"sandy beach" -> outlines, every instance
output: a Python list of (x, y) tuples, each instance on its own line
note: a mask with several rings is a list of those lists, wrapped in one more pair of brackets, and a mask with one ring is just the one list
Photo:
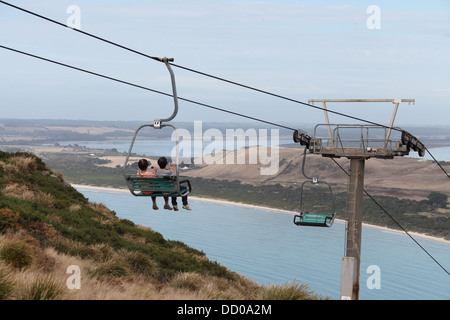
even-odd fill
[[(225, 205), (240, 206), (258, 209), (269, 210), (278, 212), (286, 214), (294, 215), (298, 213), (298, 212), (280, 209), (266, 207), (247, 204), (229, 201), (215, 199), (190, 196), (189, 199), (197, 201), (209, 202), (214, 203)], [(103, 191), (108, 192), (131, 193), (126, 189), (112, 188), (84, 185), (72, 184), (73, 187), (78, 190), (82, 190)], [(450, 240), (447, 240), (442, 238), (434, 237), (424, 234), (413, 232), (408, 232), (413, 238), (417, 237), (450, 244)], [(403, 231), (374, 225), (365, 223), (362, 224), (366, 227), (374, 228), (390, 232), (402, 234), (406, 234)], [(340, 222), (345, 223), (345, 220), (339, 219), (335, 220)]]

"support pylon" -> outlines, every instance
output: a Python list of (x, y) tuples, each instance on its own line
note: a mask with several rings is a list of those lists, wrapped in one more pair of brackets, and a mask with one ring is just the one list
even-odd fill
[(359, 285), (360, 274), (362, 223), (362, 209), (364, 185), (364, 178), (365, 158), (350, 158), (350, 165), (347, 201), (347, 227), (345, 255), (342, 261), (341, 280), (341, 299), (344, 299), (359, 300), (360, 283)]

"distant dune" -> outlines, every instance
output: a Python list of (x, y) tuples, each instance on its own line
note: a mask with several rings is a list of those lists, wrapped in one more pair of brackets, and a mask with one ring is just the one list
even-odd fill
[[(366, 161), (364, 182), (365, 188), (373, 194), (395, 196), (399, 198), (406, 198), (418, 200), (423, 199), (432, 191), (443, 193), (450, 197), (450, 184), (448, 179), (435, 162), (405, 157), (397, 157), (389, 160), (371, 158)], [(288, 185), (305, 181), (302, 171), (303, 149), (297, 148), (279, 148), (279, 169), (277, 173), (269, 176), (260, 174), (261, 168), (269, 166), (260, 163), (254, 164), (249, 164), (248, 152), (256, 152), (256, 147), (246, 149), (246, 164), (237, 164), (236, 160), (231, 164), (227, 164), (224, 157), (223, 164), (204, 164), (212, 162), (196, 160), (200, 163), (195, 170), (186, 170), (183, 175), (194, 177), (234, 180), (239, 180), (246, 183), (279, 183)], [(313, 176), (333, 184), (338, 188), (342, 187), (344, 191), (347, 186), (347, 175), (332, 159), (308, 153), (305, 167), (305, 171), (308, 176)], [(337, 158), (336, 161), (347, 171), (349, 166), (349, 160), (345, 158)], [(244, 148), (239, 151), (223, 153), (223, 156), (234, 157), (240, 153), (244, 152)]]

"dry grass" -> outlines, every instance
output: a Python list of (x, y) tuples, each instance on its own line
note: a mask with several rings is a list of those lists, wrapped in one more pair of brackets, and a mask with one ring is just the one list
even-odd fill
[(52, 275), (47, 274), (45, 275), (26, 275), (31, 278), (22, 282), (16, 290), (15, 295), (16, 300), (56, 300), (60, 298), (62, 291), (62, 286), (59, 282), (54, 280)]
[(0, 161), (0, 167), (2, 170), (6, 175), (10, 175), (17, 172), (17, 170), (15, 166), (9, 163), (6, 163), (2, 161)]
[[(137, 252), (131, 252), (124, 249), (116, 250), (106, 244), (86, 245), (63, 237), (56, 233), (47, 238), (46, 243), (49, 247), (43, 249), (40, 242), (21, 229), (13, 234), (0, 234), (0, 299), (29, 300), (164, 300), (226, 300), (315, 299), (304, 286), (296, 285), (261, 287), (252, 281), (237, 274), (231, 279), (192, 272), (181, 272), (167, 282), (160, 282), (159, 268), (156, 262), (152, 261), (150, 256)], [(74, 280), (73, 265), (79, 270), (80, 288), (73, 288)]]
[(236, 300), (251, 299), (256, 297), (255, 295), (258, 290), (257, 284), (245, 278), (237, 276), (239, 280), (228, 280), (228, 279), (211, 276), (207, 276), (192, 272), (183, 272), (174, 277), (170, 283), (170, 286), (179, 292), (189, 293), (195, 296), (196, 299), (219, 300)]
[(69, 206), (69, 211), (72, 212), (76, 212), (80, 210), (82, 208), (80, 204), (73, 204)]
[(2, 162), (0, 162), (0, 166), (3, 167), (4, 172), (8, 174), (14, 174), (18, 172), (31, 172), (35, 170), (36, 170), (37, 166), (36, 160), (34, 158), (25, 156), (14, 156), (14, 157), (9, 158), (8, 163)]
[[(156, 280), (160, 278), (158, 265), (148, 255), (123, 249), (116, 251), (107, 244), (85, 245), (54, 234), (45, 241), (50, 247), (43, 249), (40, 242), (21, 229), (13, 234), (8, 233), (0, 236), (0, 299), (29, 300), (164, 300), (227, 300), (276, 299), (314, 299), (305, 286), (295, 285), (260, 287), (255, 283), (235, 273), (233, 280), (225, 278), (191, 272), (182, 272), (169, 281), (164, 283)], [(80, 288), (74, 288), (74, 280), (73, 265), (79, 270)]]
[(264, 286), (259, 290), (257, 298), (261, 300), (317, 300), (322, 298), (310, 291), (306, 284), (302, 284), (298, 282), (292, 282), (284, 285), (274, 284), (268, 286)]
[[(131, 299), (135, 300), (144, 299), (192, 299), (197, 298), (198, 294), (169, 286), (164, 285), (155, 280), (154, 276), (157, 269), (156, 264), (143, 255), (123, 250), (116, 252), (107, 245), (99, 245), (91, 246), (89, 254), (94, 259), (84, 259), (78, 256), (72, 256), (73, 253), (81, 250), (82, 245), (70, 240), (59, 238), (60, 250), (63, 245), (65, 250), (71, 251), (70, 255), (57, 252), (54, 248), (41, 249), (37, 241), (22, 234), (13, 235), (0, 235), (1, 250), (0, 261), (0, 299), (7, 299), (29, 300), (60, 299), (82, 300)], [(68, 272), (70, 266), (76, 266), (80, 268), (81, 289), (70, 289), (67, 283), (73, 274)]]
[(23, 156), (15, 156), (11, 158), (10, 158), (9, 162), (15, 166), (17, 170), (18, 171), (31, 172), (37, 169), (37, 166), (36, 159), (31, 157)]
[(8, 266), (1, 259), (0, 262), (0, 300), (4, 300), (9, 298), (12, 294), (14, 290), (15, 284), (15, 282), (12, 276)]
[(0, 249), (0, 259), (4, 262), (10, 265), (15, 268), (20, 269), (28, 268), (32, 264), (34, 257), (33, 251), (30, 245), (26, 241), (21, 239), (8, 238), (1, 242)]
[(54, 201), (54, 197), (50, 194), (39, 191), (34, 191), (28, 188), (27, 186), (15, 183), (12, 183), (5, 186), (1, 191), (5, 196), (9, 196), (25, 200), (27, 201), (38, 202), (42, 204), (48, 205), (49, 207), (53, 206)]
[[(181, 273), (170, 282), (164, 284), (156, 280), (154, 276), (157, 271), (155, 263), (145, 256), (123, 250), (115, 252), (107, 245), (90, 246), (92, 250), (97, 252), (96, 259), (84, 259), (80, 257), (61, 253), (52, 248), (41, 249), (38, 242), (23, 234), (12, 236), (0, 235), (0, 244), (19, 242), (29, 249), (28, 253), (32, 255), (32, 262), (25, 268), (19, 268), (0, 258), (0, 294), (2, 299), (30, 299), (93, 300), (161, 300), (168, 299), (172, 300), (213, 299), (247, 299), (251, 296), (250, 292), (256, 292), (258, 287), (255, 283), (238, 276), (238, 280), (228, 280), (211, 276), (205, 276), (194, 273)], [(73, 288), (70, 284), (74, 275), (69, 266), (77, 266), (80, 271), (80, 289)], [(66, 240), (65, 246), (71, 246), (75, 251), (78, 243)]]

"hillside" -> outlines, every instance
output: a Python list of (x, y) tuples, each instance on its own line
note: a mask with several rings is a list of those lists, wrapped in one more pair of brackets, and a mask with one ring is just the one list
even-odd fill
[(319, 298), (307, 290), (306, 286), (295, 283), (284, 286), (261, 287), (215, 262), (208, 260), (204, 253), (189, 247), (180, 242), (165, 240), (162, 235), (148, 228), (136, 225), (131, 221), (117, 218), (114, 212), (100, 204), (91, 203), (81, 194), (64, 181), (64, 177), (48, 168), (40, 158), (26, 153), (10, 153), (0, 152), (0, 299), (213, 299), (269, 299), (274, 297), (273, 290), (291, 292), (283, 299), (314, 299)]

